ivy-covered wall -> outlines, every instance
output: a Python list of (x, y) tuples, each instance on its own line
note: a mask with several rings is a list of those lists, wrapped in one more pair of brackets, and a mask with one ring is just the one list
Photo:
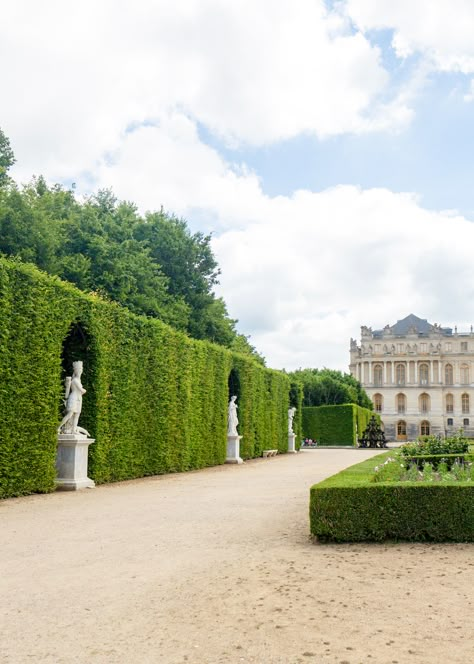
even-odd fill
[(242, 458), (258, 457), (263, 449), (275, 448), (284, 453), (287, 449), (287, 412), (289, 405), (290, 381), (284, 373), (266, 369), (252, 359), (209, 343), (193, 340), (157, 320), (136, 316), (114, 304), (84, 293), (58, 279), (44, 274), (31, 266), (0, 258), (0, 497), (51, 491), (55, 486), (56, 430), (61, 418), (64, 376), (71, 374), (73, 359), (84, 360), (83, 386), (87, 389), (80, 423), (96, 441), (89, 449), (89, 476), (99, 483), (162, 473), (187, 470), (224, 463), (226, 455), (226, 434), (230, 371), (234, 369), (240, 384), (238, 411)]
[[(370, 418), (374, 413), (355, 404), (345, 404), (343, 405), (329, 405), (303, 408), (303, 436), (317, 440), (320, 445), (338, 445), (357, 446), (357, 436), (361, 436), (367, 425)], [(379, 421), (380, 417), (376, 416)]]

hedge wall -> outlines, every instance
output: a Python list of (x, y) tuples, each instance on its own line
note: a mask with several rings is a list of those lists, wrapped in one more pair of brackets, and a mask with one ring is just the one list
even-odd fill
[(434, 484), (400, 482), (372, 483), (374, 468), (390, 451), (351, 467), (312, 487), (310, 491), (310, 521), (311, 533), (321, 541), (353, 542), (360, 541), (380, 541), (386, 539), (420, 541), (474, 541), (474, 488), (471, 483), (449, 482)]
[[(303, 436), (317, 440), (319, 444), (325, 446), (338, 445), (357, 446), (357, 435), (361, 435), (366, 428), (370, 417), (374, 414), (369, 410), (354, 404), (346, 404), (344, 405), (331, 405), (303, 408)], [(380, 417), (376, 414), (377, 418), (380, 422)]]
[(74, 358), (84, 360), (83, 386), (87, 389), (80, 423), (97, 442), (89, 448), (89, 476), (98, 483), (191, 469), (223, 463), (225, 459), (229, 375), (233, 368), (239, 378), (239, 433), (243, 435), (241, 454), (243, 458), (259, 456), (262, 449), (278, 448), (281, 453), (287, 451), (287, 412), (289, 405), (290, 382), (284, 373), (263, 368), (252, 359), (212, 344), (193, 340), (157, 320), (136, 316), (117, 305), (84, 293), (58, 279), (44, 274), (31, 266), (0, 258), (0, 497), (55, 490), (56, 429), (61, 419), (64, 375), (70, 375)]

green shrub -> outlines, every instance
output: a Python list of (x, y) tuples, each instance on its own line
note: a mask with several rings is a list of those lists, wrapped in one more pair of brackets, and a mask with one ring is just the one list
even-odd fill
[[(303, 438), (311, 438), (317, 440), (320, 445), (325, 446), (338, 445), (357, 446), (357, 438), (366, 428), (372, 414), (371, 410), (352, 404), (311, 407), (303, 407)], [(380, 416), (376, 415), (377, 420), (380, 421)]]
[(402, 454), (408, 457), (412, 457), (422, 455), (436, 455), (463, 454), (469, 451), (469, 440), (460, 432), (452, 437), (443, 438), (433, 435), (424, 437), (417, 441), (406, 443), (400, 448)]
[(436, 484), (417, 482), (391, 482), (373, 483), (374, 467), (383, 463), (390, 456), (388, 452), (358, 464), (312, 487), (310, 491), (310, 521), (311, 533), (321, 541), (349, 542), (362, 541), (381, 541), (386, 539), (420, 541), (474, 541), (474, 488), (471, 481), (461, 482), (448, 481)]
[(199, 468), (224, 463), (226, 455), (227, 406), (229, 397), (228, 381), (232, 368), (239, 374), (241, 389), (238, 404), (243, 459), (259, 456), (262, 449), (276, 448), (281, 452), (287, 451), (287, 413), (289, 405), (290, 381), (284, 373), (267, 369), (251, 358), (207, 342), (193, 340), (158, 320), (137, 316), (117, 305), (84, 293), (54, 277), (47, 276), (31, 266), (0, 258), (0, 498), (55, 489), (56, 429), (61, 418), (64, 376), (71, 373), (72, 359), (84, 359), (83, 383), (86, 391), (80, 424), (97, 440), (89, 449), (89, 476), (98, 483)]

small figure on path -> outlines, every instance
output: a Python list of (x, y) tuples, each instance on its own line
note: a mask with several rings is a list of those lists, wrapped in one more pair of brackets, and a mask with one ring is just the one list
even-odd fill
[(292, 434), (294, 433), (293, 428), (293, 420), (295, 415), (296, 409), (297, 408), (293, 407), (288, 410), (288, 434)]
[(81, 434), (89, 436), (89, 433), (83, 428), (78, 426), (78, 422), (82, 407), (82, 397), (86, 392), (81, 383), (81, 377), (83, 370), (83, 365), (82, 361), (77, 361), (73, 363), (73, 376), (65, 379), (65, 398), (64, 402), (66, 409), (66, 413), (61, 422), (58, 428), (58, 433), (71, 434)]
[(237, 396), (235, 395), (231, 397), (228, 408), (228, 427), (227, 434), (233, 436), (238, 436), (237, 427), (238, 423), (237, 410), (238, 407), (236, 403)]

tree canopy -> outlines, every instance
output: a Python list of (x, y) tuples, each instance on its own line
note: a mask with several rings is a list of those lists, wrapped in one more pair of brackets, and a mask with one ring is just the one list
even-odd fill
[(59, 185), (49, 186), (43, 177), (37, 177), (21, 188), (12, 182), (6, 173), (15, 160), (8, 139), (0, 129), (0, 253), (33, 263), (43, 270), (73, 283), (84, 291), (92, 291), (121, 304), (135, 313), (158, 318), (197, 339), (205, 339), (252, 356), (264, 365), (263, 359), (245, 336), (236, 331), (236, 321), (229, 317), (225, 302), (213, 293), (220, 271), (211, 248), (211, 236), (198, 232), (193, 234), (185, 221), (162, 210), (141, 215), (134, 203), (118, 200), (110, 190), (101, 190), (81, 202), (72, 191)]
[(358, 380), (349, 374), (343, 373), (339, 371), (325, 368), (323, 369), (314, 369), (309, 368), (293, 371), (290, 375), (293, 379), (300, 382), (303, 387), (303, 406), (309, 406), (332, 405), (353, 403), (366, 408), (372, 409), (373, 405), (370, 399)]

